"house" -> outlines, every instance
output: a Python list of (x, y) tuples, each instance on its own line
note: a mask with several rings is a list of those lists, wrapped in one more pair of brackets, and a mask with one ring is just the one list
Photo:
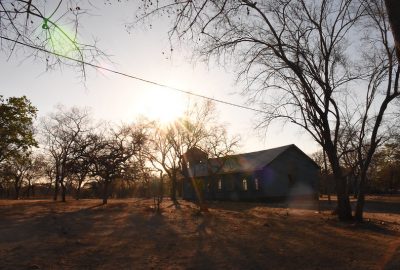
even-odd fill
[(313, 160), (293, 144), (284, 146), (261, 151), (228, 156), (220, 158), (208, 158), (206, 153), (197, 148), (192, 148), (183, 155), (184, 164), (183, 173), (185, 177), (183, 181), (183, 198), (189, 200), (196, 200), (195, 190), (193, 184), (195, 184), (205, 200), (257, 200), (280, 199), (291, 197), (311, 197), (316, 195), (318, 188), (318, 177), (320, 168)]

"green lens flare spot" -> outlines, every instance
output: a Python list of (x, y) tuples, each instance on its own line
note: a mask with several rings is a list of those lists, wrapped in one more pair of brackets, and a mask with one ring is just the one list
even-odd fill
[(73, 57), (81, 57), (81, 49), (78, 42), (76, 40), (76, 33), (75, 33), (67, 28), (69, 27), (65, 27), (53, 22), (48, 18), (43, 18), (43, 22), (41, 26), (42, 30), (40, 34), (41, 35), (45, 34), (44, 40), (46, 41), (46, 48), (51, 51), (62, 56)]
[(51, 46), (51, 50), (58, 54), (65, 56), (74, 57), (78, 52), (79, 54), (80, 49), (78, 46), (78, 44), (75, 39), (75, 35), (72, 32), (65, 28), (61, 28), (60, 26), (56, 27), (52, 27), (51, 29), (47, 30), (49, 35), (49, 41), (48, 45)]
[(48, 23), (48, 19), (46, 18), (44, 18), (42, 26), (42, 29), (47, 30), (49, 29)]

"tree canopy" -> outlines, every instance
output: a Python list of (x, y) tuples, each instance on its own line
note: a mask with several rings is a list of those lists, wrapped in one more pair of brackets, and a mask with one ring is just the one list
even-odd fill
[(36, 117), (37, 110), (25, 96), (21, 97), (10, 97), (5, 99), (0, 95), (0, 162), (11, 155), (15, 154), (20, 151), (24, 151), (33, 146), (37, 146), (37, 143), (34, 137), (33, 125), (33, 121)]

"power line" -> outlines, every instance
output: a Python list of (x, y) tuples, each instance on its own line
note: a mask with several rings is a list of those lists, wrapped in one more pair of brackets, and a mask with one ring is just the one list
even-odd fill
[(260, 113), (266, 113), (265, 111), (245, 106), (214, 98), (207, 96), (184, 90), (153, 81), (145, 79), (119, 71), (104, 67), (78, 59), (73, 58), (59, 53), (50, 51), (46, 49), (29, 44), (13, 39), (0, 35), (0, 38), (6, 40), (37, 50), (63, 58), (85, 65), (86, 65), (112, 73), (126, 77), (157, 86), (167, 88), (171, 90), (177, 91), (185, 94), (194, 96), (213, 101), (219, 103), (227, 105)]

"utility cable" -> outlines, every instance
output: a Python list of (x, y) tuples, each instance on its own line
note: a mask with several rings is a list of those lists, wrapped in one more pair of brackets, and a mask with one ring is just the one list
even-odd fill
[(72, 61), (95, 68), (126, 77), (150, 84), (176, 91), (180, 92), (185, 94), (194, 96), (213, 101), (219, 103), (231, 106), (256, 112), (265, 114), (265, 111), (233, 103), (223, 100), (214, 98), (196, 93), (190, 91), (184, 90), (146, 79), (141, 78), (137, 76), (132, 75), (122, 72), (108, 68), (104, 67), (78, 59), (74, 58), (55, 52), (50, 51), (46, 49), (29, 44), (13, 39), (0, 35), (0, 38), (6, 40), (13, 42), (20, 45), (24, 46), (50, 54)]

